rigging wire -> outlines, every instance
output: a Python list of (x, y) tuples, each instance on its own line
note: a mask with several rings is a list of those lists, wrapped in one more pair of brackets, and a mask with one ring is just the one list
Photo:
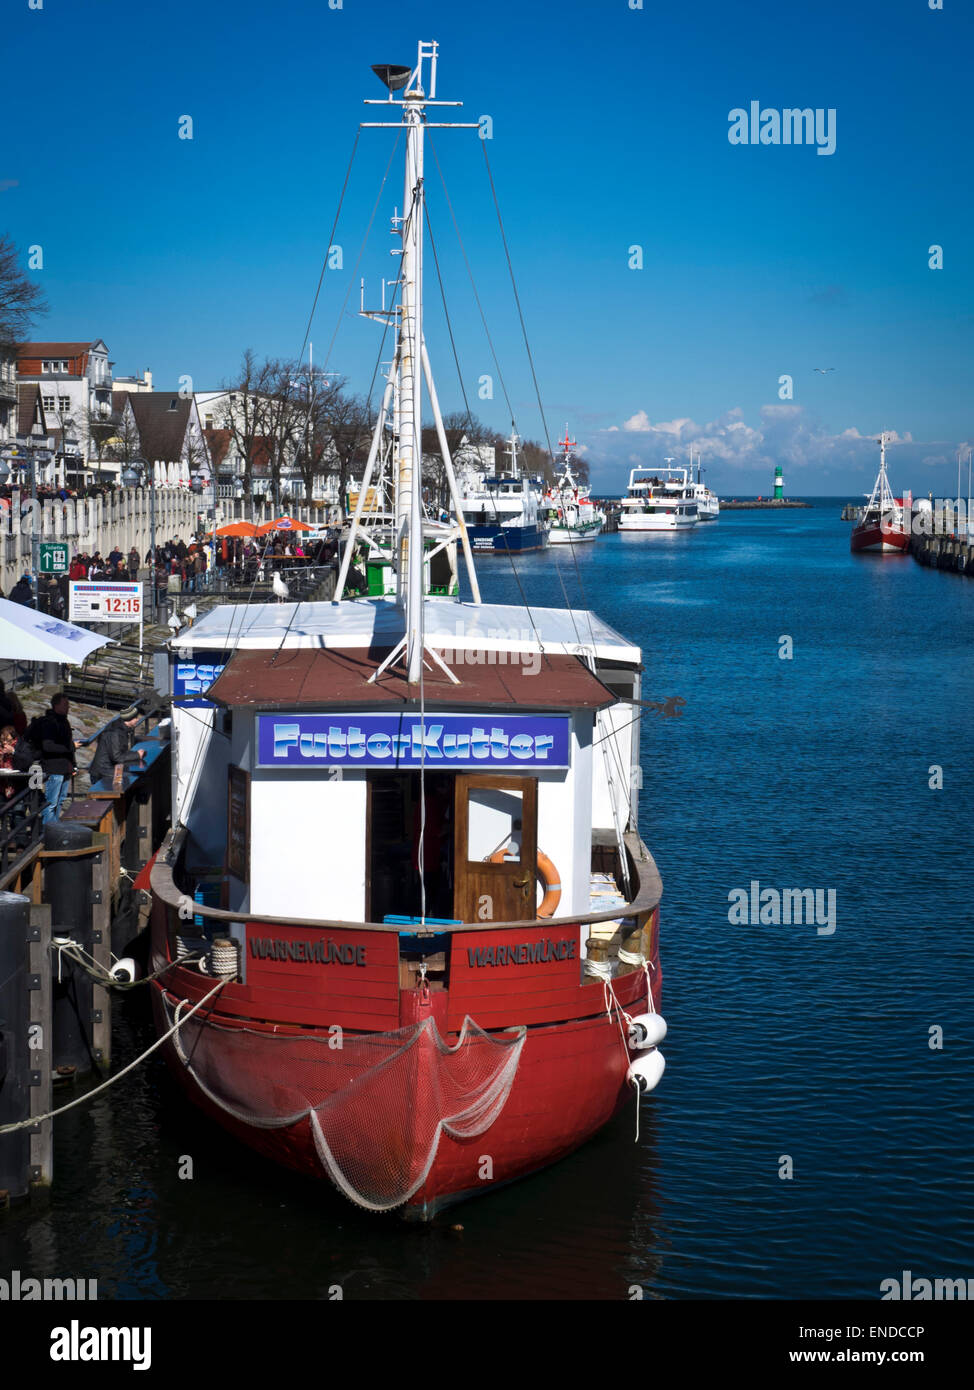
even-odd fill
[(514, 424), (514, 412), (487, 323), (486, 316), (480, 298), (473, 273), (446, 185), (445, 178), (437, 156), (435, 145), (428, 130), (425, 138), (432, 150), (447, 204), (470, 281), (492, 357), (507, 407), (508, 415)]
[[(431, 224), (427, 207), (426, 218), (439, 287), (462, 395), (465, 403), (468, 427), (472, 427), (472, 414), (465, 389), (442, 277)], [(482, 321), (507, 404), (512, 416), (512, 429), (516, 430), (513, 412), (500, 369), (463, 241), (452, 207), (438, 160), (436, 160), (453, 223), (468, 272), (476, 301), (480, 309)], [(541, 655), (548, 660), (541, 634), (533, 615), (519, 574), (498, 513), (496, 499), (492, 494), (488, 494), (494, 515), (494, 520), (500, 531), (504, 544), (502, 548), (509, 558), (513, 575), (524, 608), (538, 643)]]
[(326, 251), (300, 351), (298, 357), (298, 361), (303, 361), (304, 352), (310, 336), (313, 320), (328, 264), (328, 259), (347, 189), (356, 152), (362, 129), (361, 124), (356, 133), (348, 163), (336, 213), (326, 247)]
[[(388, 178), (401, 136), (401, 130), (397, 135), (392, 149), (357, 257), (351, 274), (346, 292), (324, 360), (322, 371), (326, 370), (342, 323), (355, 279), (371, 230), (386, 182)], [(305, 344), (310, 331), (310, 322), (306, 333)]]

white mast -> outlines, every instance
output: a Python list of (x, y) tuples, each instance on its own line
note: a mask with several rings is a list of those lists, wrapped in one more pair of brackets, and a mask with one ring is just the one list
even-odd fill
[[(424, 138), (427, 106), (459, 106), (459, 102), (435, 101), (438, 43), (419, 41), (415, 68), (383, 64), (372, 69), (389, 90), (387, 101), (366, 103), (400, 106), (407, 137), (404, 186), (404, 213), (401, 226), (402, 248), (397, 347), (375, 433), (346, 552), (349, 559), (388, 408), (394, 411), (394, 438), (397, 444), (396, 475), (395, 558), (397, 577), (397, 601), (405, 611), (405, 638), (380, 669), (389, 664), (404, 647), (408, 683), (420, 684), (424, 647), (423, 617), (424, 575), (421, 420), (424, 367), (442, 450), (445, 438), (427, 357), (422, 324), (424, 192)], [(444, 461), (459, 524), (476, 603), (479, 596), (452, 467), (447, 450)], [(477, 123), (433, 123), (438, 127), (479, 129)], [(344, 561), (335, 597), (341, 596), (348, 567)], [(365, 122), (366, 127), (387, 127), (389, 122)], [(424, 89), (424, 66), (429, 77)]]
[(514, 480), (518, 480), (520, 476), (517, 461), (517, 445), (519, 438), (512, 424), (512, 433), (508, 441), (510, 447), (503, 452), (511, 458), (511, 475)]
[(405, 93), (403, 119), (408, 130), (405, 169), (402, 274), (402, 307), (399, 348), (400, 368), (400, 433), (396, 520), (399, 557), (397, 592), (406, 609), (407, 679), (412, 685), (420, 681), (423, 641), (423, 590), (421, 392), (422, 378), (422, 265), (424, 105), (426, 96), (421, 86), (422, 44), (416, 84)]
[(888, 516), (893, 520), (896, 512), (896, 504), (887, 478), (885, 457), (887, 434), (883, 432), (879, 440), (881, 454), (880, 461), (880, 468), (877, 478), (862, 515), (866, 517), (871, 509), (876, 508), (881, 519)]

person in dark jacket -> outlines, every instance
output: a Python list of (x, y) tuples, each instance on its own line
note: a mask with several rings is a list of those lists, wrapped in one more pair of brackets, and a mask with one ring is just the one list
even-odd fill
[(68, 719), (69, 700), (61, 691), (51, 698), (51, 706), (36, 723), (33, 741), (39, 750), (41, 766), (45, 777), (45, 808), (42, 814), (42, 823), (46, 824), (59, 817), (64, 802), (71, 788), (71, 781), (75, 772), (75, 749), (79, 746)]
[(117, 719), (107, 726), (99, 737), (95, 754), (89, 769), (89, 776), (92, 784), (103, 779), (111, 780), (116, 766), (144, 762), (145, 754), (143, 749), (133, 751), (131, 745), (133, 732), (142, 717), (138, 706), (133, 706), (122, 712)]
[(14, 586), (9, 596), (9, 600), (23, 605), (30, 606), (33, 604), (33, 593), (29, 576), (25, 574), (17, 582)]

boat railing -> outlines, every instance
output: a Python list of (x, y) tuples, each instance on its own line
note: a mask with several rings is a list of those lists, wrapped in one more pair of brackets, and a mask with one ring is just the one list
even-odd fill
[[(220, 922), (239, 922), (243, 920), (257, 924), (282, 925), (320, 929), (350, 929), (397, 934), (402, 928), (396, 923), (271, 916), (246, 909), (233, 911), (193, 901), (191, 892), (179, 888), (176, 875), (189, 833), (184, 825), (179, 825), (168, 833), (153, 865), (150, 878), (152, 890), (169, 908), (185, 910), (188, 902), (194, 915)], [(588, 925), (617, 920), (622, 917), (645, 917), (658, 906), (662, 895), (662, 882), (655, 860), (636, 832), (628, 832), (624, 836), (629, 881), (636, 886), (635, 894), (628, 902), (600, 911), (536, 919), (547, 927)], [(464, 922), (435, 926), (435, 933), (507, 930), (526, 926), (525, 919), (509, 921)]]

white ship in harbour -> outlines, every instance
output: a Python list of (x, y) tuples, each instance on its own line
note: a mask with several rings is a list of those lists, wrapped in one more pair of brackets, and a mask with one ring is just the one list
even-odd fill
[(571, 470), (572, 450), (577, 442), (568, 438), (567, 425), (565, 437), (558, 445), (564, 450), (561, 475), (545, 495), (550, 525), (549, 544), (568, 544), (595, 540), (605, 525), (605, 515), (592, 501), (588, 489), (577, 483)]
[(461, 465), (458, 471), (460, 496), (459, 502), (471, 547), (475, 553), (522, 553), (546, 548), (549, 542), (549, 528), (544, 515), (542, 480), (521, 473), (517, 456), (518, 435), (513, 431), (509, 441), (510, 469), (497, 475), (487, 475), (471, 465)]
[(619, 532), (654, 532), (687, 530), (697, 525), (699, 518), (698, 506), (686, 468), (637, 468), (631, 470), (627, 495), (621, 501)]

